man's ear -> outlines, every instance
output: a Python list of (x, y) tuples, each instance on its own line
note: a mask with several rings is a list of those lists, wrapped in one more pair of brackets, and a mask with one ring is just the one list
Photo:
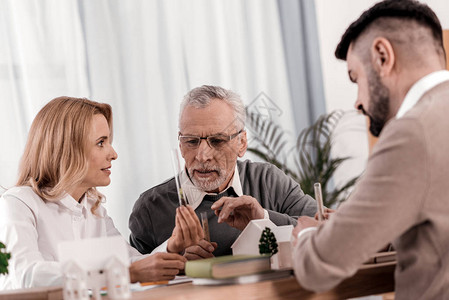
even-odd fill
[(376, 70), (380, 77), (383, 77), (389, 75), (393, 69), (396, 59), (395, 53), (392, 45), (388, 39), (382, 37), (378, 37), (373, 40), (371, 48), (372, 67)]
[(244, 157), (242, 156), (246, 153), (247, 147), (247, 133), (244, 129), (240, 134), (240, 140), (238, 152), (238, 157)]

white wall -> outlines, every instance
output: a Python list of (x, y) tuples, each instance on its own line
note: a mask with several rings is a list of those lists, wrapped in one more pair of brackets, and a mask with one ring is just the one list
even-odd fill
[[(322, 67), (324, 82), (327, 110), (331, 111), (335, 109), (347, 109), (352, 108), (356, 95), (356, 85), (352, 84), (348, 79), (345, 62), (337, 60), (334, 55), (335, 49), (342, 35), (351, 22), (357, 19), (363, 11), (369, 8), (378, 1), (372, 0), (339, 0), (335, 1), (325, 0), (315, 0), (320, 41), (320, 49), (322, 60)], [(439, 18), (443, 28), (449, 29), (449, 2), (446, 0), (428, 0), (422, 1), (430, 6), (435, 12)]]
[[(322, 60), (322, 68), (327, 110), (329, 112), (336, 109), (341, 109), (348, 110), (352, 109), (356, 98), (356, 85), (350, 82), (347, 75), (346, 62), (335, 59), (334, 52), (336, 47), (342, 35), (348, 26), (361, 15), (361, 13), (379, 1), (375, 0), (339, 0), (335, 1), (327, 0), (315, 0), (319, 35), (320, 41), (320, 52)], [(335, 143), (333, 150), (334, 155), (339, 156), (350, 156), (354, 158), (343, 164), (336, 174), (336, 183), (344, 182), (363, 171), (366, 162), (367, 154), (367, 139), (365, 129), (365, 121), (364, 117), (351, 114), (340, 123), (341, 126), (336, 130)], [(439, 18), (443, 28), (449, 29), (449, 2), (446, 0), (428, 0), (423, 2), (429, 5), (435, 12)]]

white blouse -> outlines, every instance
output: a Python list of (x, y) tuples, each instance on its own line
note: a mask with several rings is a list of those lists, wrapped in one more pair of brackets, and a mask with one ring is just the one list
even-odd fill
[[(0, 275), (0, 290), (43, 286), (62, 285), (62, 274), (61, 267), (58, 261), (57, 250), (58, 243), (62, 241), (121, 235), (115, 227), (112, 220), (107, 214), (106, 209), (100, 205), (96, 211), (96, 215), (92, 214), (91, 209), (96, 200), (85, 198), (79, 203), (67, 193), (60, 201), (51, 202), (41, 199), (29, 186), (13, 187), (5, 192), (0, 199), (0, 239), (6, 246), (7, 251), (11, 253), (8, 269), (9, 275)], [(132, 261), (143, 258), (137, 250), (129, 245), (129, 254)]]

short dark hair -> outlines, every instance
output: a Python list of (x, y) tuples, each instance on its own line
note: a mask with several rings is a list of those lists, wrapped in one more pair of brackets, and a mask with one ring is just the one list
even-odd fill
[(442, 28), (438, 18), (431, 8), (424, 4), (414, 0), (386, 0), (376, 4), (372, 7), (364, 12), (361, 16), (348, 27), (335, 51), (335, 56), (339, 59), (346, 60), (349, 45), (354, 41), (378, 18), (387, 17), (408, 20), (413, 20), (426, 27), (431, 29), (435, 40), (440, 42), (443, 46), (442, 37)]

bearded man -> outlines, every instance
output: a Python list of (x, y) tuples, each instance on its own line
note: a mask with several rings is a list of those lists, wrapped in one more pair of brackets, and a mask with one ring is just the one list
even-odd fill
[(446, 186), (449, 175), (449, 140), (448, 136), (449, 120), (449, 71), (445, 70), (445, 55), (442, 39), (442, 28), (436, 15), (427, 5), (411, 0), (387, 0), (378, 3), (362, 14), (360, 18), (350, 25), (336, 49), (337, 58), (346, 60), (350, 80), (358, 85), (358, 93), (355, 107), (371, 118), (370, 132), (379, 138), (368, 161), (366, 169), (348, 200), (344, 202), (328, 221), (318, 227), (315, 220), (301, 216), (293, 233), (296, 239), (293, 256), (295, 275), (303, 287), (316, 291), (328, 290), (356, 272), (360, 265), (391, 240), (397, 252), (397, 263), (395, 275), (395, 299), (449, 299), (449, 200)]
[[(202, 86), (192, 90), (184, 97), (180, 110), (178, 139), (182, 156), (185, 161), (185, 169), (179, 176), (182, 190), (196, 215), (184, 214), (185, 222), (175, 221), (177, 208), (179, 204), (175, 180), (172, 178), (144, 192), (135, 204), (129, 222), (131, 232), (130, 244), (142, 253), (165, 251), (172, 253), (182, 253), (188, 260), (231, 254), (231, 246), (241, 232), (252, 219), (269, 219), (277, 225), (296, 225), (297, 216), (313, 216), (316, 212), (316, 202), (312, 197), (305, 195), (297, 183), (272, 164), (236, 160), (245, 154), (247, 147), (247, 138), (245, 128), (245, 108), (241, 99), (236, 93), (217, 86)], [(207, 214), (211, 242), (203, 239), (193, 246), (189, 246), (194, 235), (198, 236), (198, 225), (197, 218), (203, 211)], [(181, 228), (183, 223), (190, 224), (188, 228)]]

